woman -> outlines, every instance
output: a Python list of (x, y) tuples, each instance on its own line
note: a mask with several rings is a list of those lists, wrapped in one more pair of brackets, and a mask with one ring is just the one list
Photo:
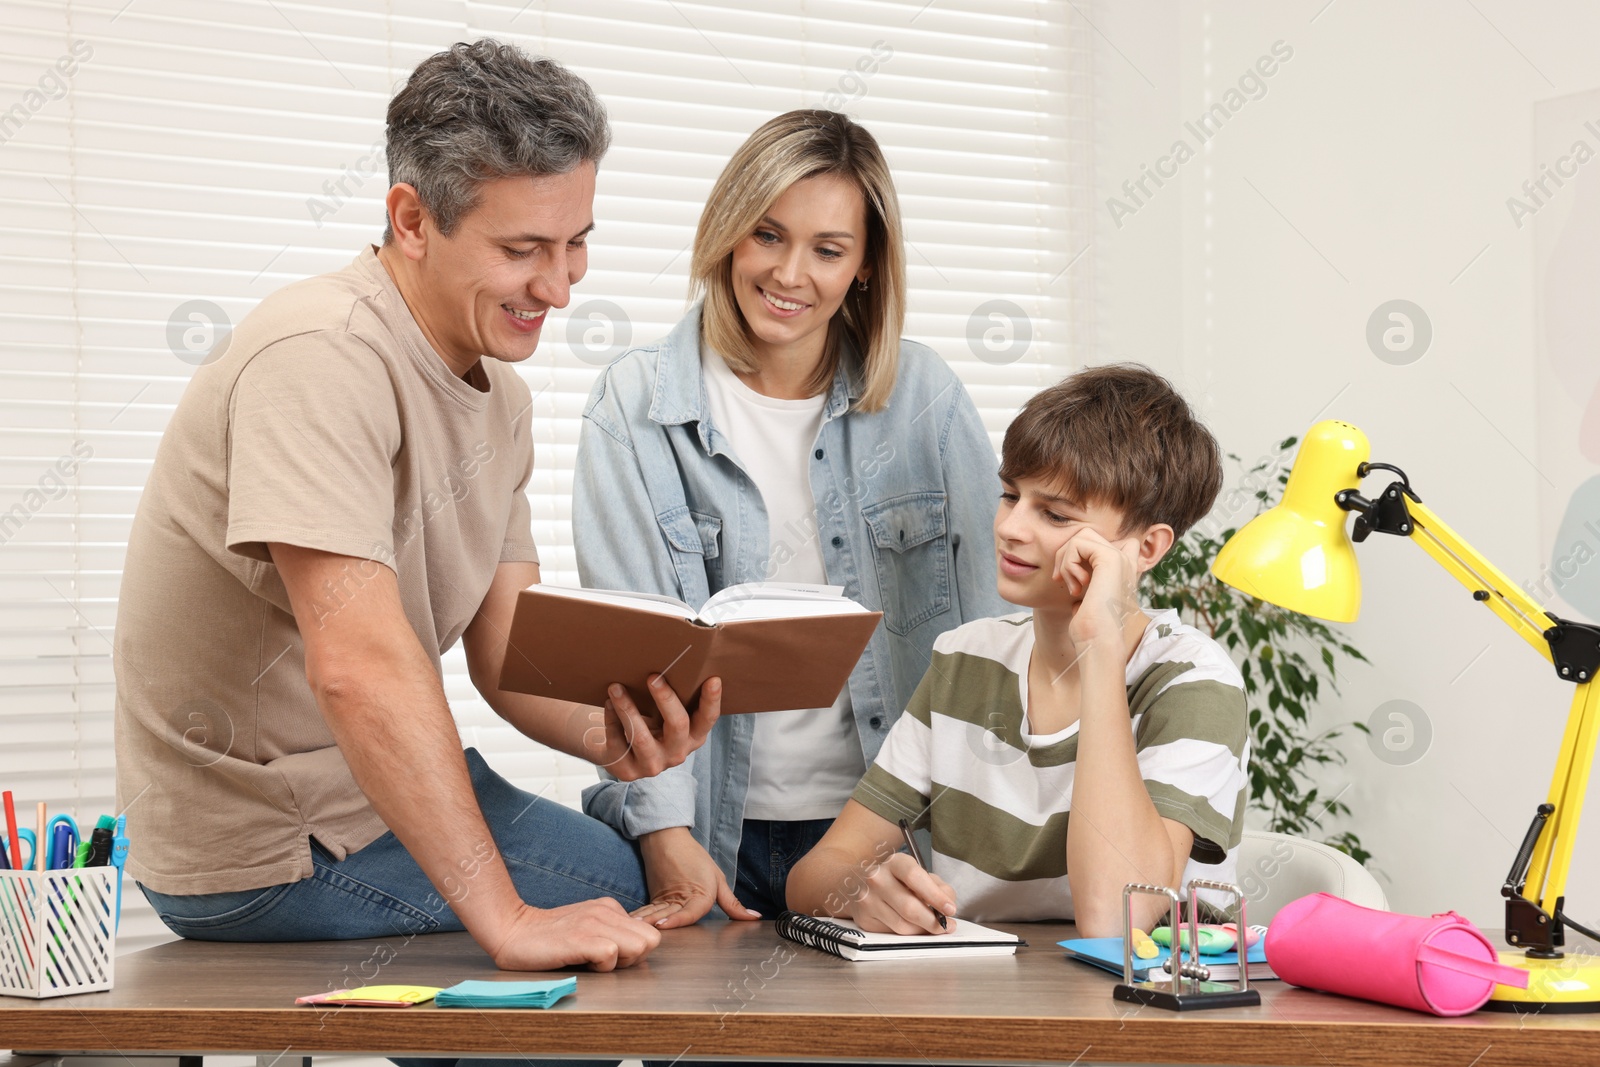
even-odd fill
[(965, 388), (932, 350), (900, 338), (905, 306), (904, 255), (897, 196), (874, 137), (843, 114), (804, 109), (768, 121), (739, 148), (716, 183), (698, 224), (691, 269), (696, 305), (666, 339), (624, 354), (597, 381), (585, 412), (575, 478), (573, 520), (579, 572), (586, 586), (666, 593), (697, 606), (726, 585), (765, 580), (832, 584), (885, 618), (832, 708), (728, 717), (691, 763), (633, 784), (606, 780), (584, 792), (585, 810), (639, 841), (654, 904), (638, 913), (665, 928), (693, 923), (718, 903), (731, 918), (775, 917), (783, 907), (787, 871), (817, 842), (850, 793), (927, 668), (934, 638), (965, 621), (1009, 610), (996, 596), (991, 519), (999, 489), (994, 452)]

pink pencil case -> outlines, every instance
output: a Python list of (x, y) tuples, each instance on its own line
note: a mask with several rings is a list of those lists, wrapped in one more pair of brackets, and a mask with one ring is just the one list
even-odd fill
[(1528, 972), (1500, 964), (1494, 946), (1472, 923), (1452, 911), (1425, 918), (1365, 908), (1324, 892), (1297, 899), (1280, 910), (1269, 925), (1264, 945), (1269, 965), (1281, 979), (1298, 986), (1446, 1016), (1464, 1015), (1480, 1008), (1489, 998), (1496, 983), (1526, 989)]

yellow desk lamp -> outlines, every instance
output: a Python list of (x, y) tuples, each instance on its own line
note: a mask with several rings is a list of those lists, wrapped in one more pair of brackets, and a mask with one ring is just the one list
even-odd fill
[[(1360, 607), (1359, 570), (1352, 541), (1362, 542), (1373, 532), (1409, 537), (1554, 666), (1560, 678), (1577, 685), (1548, 798), (1538, 808), (1501, 891), (1506, 900), (1506, 939), (1516, 950), (1500, 952), (1501, 962), (1530, 971), (1528, 990), (1498, 985), (1489, 1006), (1503, 1010), (1600, 1011), (1600, 964), (1589, 952), (1563, 953), (1567, 927), (1598, 941), (1600, 935), (1564, 915), (1564, 891), (1600, 723), (1600, 692), (1591, 684), (1600, 665), (1600, 627), (1564, 620), (1549, 613), (1426, 508), (1399, 467), (1369, 462), (1370, 446), (1364, 432), (1347, 423), (1329, 419), (1310, 428), (1289, 474), (1282, 501), (1244, 526), (1223, 546), (1211, 568), (1215, 578), (1252, 596), (1293, 611), (1336, 622), (1355, 621)], [(1380, 469), (1398, 476), (1375, 500), (1357, 492), (1363, 479)], [(1344, 521), (1348, 512), (1356, 512), (1353, 532), (1347, 536)]]

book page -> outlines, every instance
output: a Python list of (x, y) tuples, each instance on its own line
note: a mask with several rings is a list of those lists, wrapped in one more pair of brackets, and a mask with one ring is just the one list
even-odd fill
[(725, 588), (710, 598), (699, 612), (699, 620), (709, 625), (738, 620), (791, 618), (864, 613), (866, 608), (842, 596), (842, 587), (763, 582), (759, 583), (746, 583)]
[(613, 604), (680, 618), (693, 621), (696, 617), (695, 612), (686, 604), (679, 600), (662, 595), (647, 593), (589, 589), (541, 584), (536, 584), (529, 589), (581, 600)]

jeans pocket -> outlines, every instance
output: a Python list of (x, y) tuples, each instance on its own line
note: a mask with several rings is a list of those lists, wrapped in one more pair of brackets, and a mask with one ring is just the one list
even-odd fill
[(180, 936), (204, 940), (206, 935), (235, 930), (268, 914), (298, 883), (287, 883), (254, 891), (178, 896), (146, 892), (161, 921)]
[(940, 491), (907, 494), (863, 508), (862, 513), (872, 540), (885, 624), (892, 633), (904, 636), (923, 623), (951, 609), (950, 570), (951, 553), (946, 522), (946, 494)]
[(784, 824), (781, 836), (783, 857), (782, 862), (785, 878), (800, 861), (819, 843), (834, 820), (830, 819), (794, 820)]

